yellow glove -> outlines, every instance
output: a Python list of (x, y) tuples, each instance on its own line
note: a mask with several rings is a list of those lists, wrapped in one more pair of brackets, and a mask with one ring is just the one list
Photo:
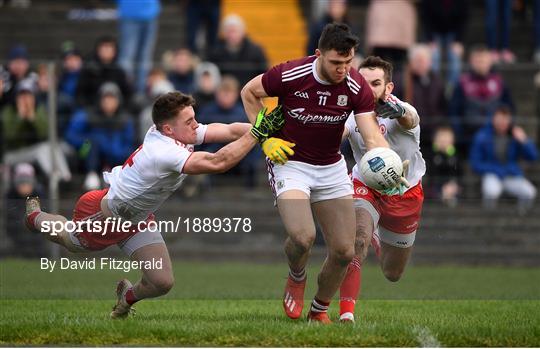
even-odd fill
[(294, 152), (291, 148), (295, 146), (295, 144), (284, 140), (283, 139), (271, 137), (266, 140), (262, 143), (262, 149), (265, 155), (273, 162), (283, 165), (288, 161), (288, 156), (294, 155)]

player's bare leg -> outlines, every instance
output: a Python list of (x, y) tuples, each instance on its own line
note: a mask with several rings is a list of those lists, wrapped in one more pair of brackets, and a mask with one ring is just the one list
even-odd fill
[(340, 286), (346, 273), (349, 264), (354, 257), (355, 221), (355, 214), (351, 195), (337, 199), (326, 200), (315, 203), (312, 206), (316, 216), (321, 226), (327, 247), (327, 257), (324, 263), (318, 278), (318, 290), (312, 303), (310, 311), (307, 319), (326, 323), (330, 322), (326, 313), (332, 298)]
[[(82, 249), (75, 245), (74, 245), (69, 236), (69, 233), (64, 229), (67, 218), (61, 215), (48, 213), (41, 210), (40, 201), (38, 197), (27, 197), (26, 202), (25, 223), (29, 230), (36, 233), (40, 233), (45, 238), (50, 241), (58, 244), (64, 247), (71, 252), (82, 252)], [(48, 222), (49, 228), (55, 227), (54, 235), (50, 228), (49, 231), (43, 229), (43, 222)]]
[(134, 292), (140, 299), (145, 298), (151, 298), (164, 295), (170, 291), (174, 284), (174, 279), (170, 257), (166, 245), (163, 243), (158, 243), (143, 247), (135, 251), (131, 258), (132, 260), (143, 261), (151, 261), (153, 257), (156, 260), (162, 260), (163, 264), (161, 269), (152, 269), (144, 270), (141, 280), (134, 285)]
[(136, 261), (141, 261), (162, 260), (162, 269), (144, 269), (142, 278), (133, 287), (127, 278), (119, 282), (117, 288), (117, 302), (111, 313), (111, 318), (125, 318), (132, 310), (131, 306), (136, 302), (143, 299), (161, 296), (169, 292), (174, 284), (174, 277), (172, 271), (172, 267), (168, 251), (164, 243), (158, 243), (142, 247), (134, 252), (130, 259)]
[(284, 294), (283, 305), (286, 314), (289, 318), (296, 319), (301, 316), (304, 303), (304, 293), (306, 281), (306, 274), (305, 269), (311, 248), (315, 239), (316, 232), (308, 196), (304, 192), (297, 190), (291, 190), (280, 194), (277, 200), (277, 204), (279, 212), (288, 235), (285, 244), (285, 250), (288, 260), (290, 270)]
[(407, 248), (401, 248), (393, 246), (381, 241), (381, 253), (380, 257), (381, 267), (383, 272), (385, 276), (389, 281), (396, 282), (400, 279), (404, 271), (408, 261), (412, 252), (412, 246)]
[(349, 265), (344, 279), (340, 288), (340, 321), (345, 322), (354, 322), (354, 316), (355, 304), (361, 289), (361, 270), (363, 262), (367, 256), (368, 250), (374, 229), (374, 223), (371, 214), (364, 208), (359, 207), (355, 208), (356, 216), (355, 256)]

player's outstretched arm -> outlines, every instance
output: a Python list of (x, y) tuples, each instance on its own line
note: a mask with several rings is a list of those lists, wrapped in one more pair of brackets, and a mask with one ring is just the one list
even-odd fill
[(238, 163), (241, 159), (245, 157), (255, 144), (268, 142), (268, 136), (283, 125), (283, 117), (280, 108), (266, 115), (266, 108), (262, 108), (258, 114), (255, 123), (250, 130), (237, 140), (225, 146), (215, 153), (201, 152), (196, 152), (191, 155), (186, 162), (182, 171), (187, 174), (195, 174), (218, 173), (226, 171)]
[(195, 152), (189, 157), (184, 166), (182, 172), (186, 174), (203, 174), (220, 173), (225, 172), (234, 166), (249, 153), (250, 150), (258, 143), (256, 139), (249, 131), (237, 140), (225, 146), (215, 153), (203, 152)]
[(403, 117), (398, 119), (398, 122), (404, 129), (409, 130), (415, 128), (419, 123), (420, 119), (417, 110), (411, 105), (407, 103), (401, 103), (405, 110)]
[(254, 123), (260, 110), (264, 107), (263, 103), (262, 98), (269, 96), (264, 89), (262, 82), (262, 73), (248, 82), (243, 88), (241, 92), (241, 97), (247, 116), (249, 120), (252, 124)]
[(381, 133), (376, 119), (375, 113), (371, 113), (368, 115), (363, 115), (359, 114), (355, 115), (355, 118), (359, 132), (360, 132), (368, 151), (377, 147), (384, 147), (389, 148), (389, 144)]
[(237, 140), (249, 131), (252, 125), (248, 123), (241, 123), (237, 122), (229, 124), (217, 123), (213, 123), (208, 125), (205, 135), (204, 143), (228, 143)]

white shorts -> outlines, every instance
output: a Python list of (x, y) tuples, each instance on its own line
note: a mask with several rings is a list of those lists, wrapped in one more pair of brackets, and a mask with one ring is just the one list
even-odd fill
[(147, 229), (141, 231), (132, 236), (128, 239), (123, 241), (117, 245), (127, 256), (131, 256), (135, 251), (143, 247), (154, 244), (161, 243), (165, 244), (164, 240), (159, 230), (155, 229), (151, 230)]
[[(117, 244), (117, 245), (126, 255), (130, 257), (135, 251), (143, 247), (154, 244), (159, 243), (165, 243), (163, 238), (161, 234), (158, 230), (150, 230), (146, 229), (139, 232), (127, 239)], [(80, 242), (73, 232), (69, 232), (69, 237), (73, 245), (68, 248), (71, 252), (89, 252)]]
[(415, 239), (416, 231), (408, 234), (402, 234), (396, 233), (386, 229), (380, 226), (374, 231), (374, 238), (378, 239), (392, 246), (400, 248), (408, 248), (413, 246)]
[(289, 161), (283, 165), (276, 164), (267, 159), (267, 166), (269, 174), (269, 183), (276, 199), (278, 198), (281, 193), (291, 190), (299, 190), (305, 193), (310, 199), (311, 203), (338, 198), (353, 194), (353, 189), (352, 184), (347, 172), (346, 162), (343, 157), (338, 162), (328, 165), (314, 165), (302, 162), (294, 161)]

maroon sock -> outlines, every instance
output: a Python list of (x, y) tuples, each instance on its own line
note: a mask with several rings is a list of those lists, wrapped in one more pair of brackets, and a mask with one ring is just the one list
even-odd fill
[(330, 302), (325, 302), (320, 300), (316, 298), (315, 297), (311, 304), (310, 313), (316, 314), (318, 313), (327, 312), (328, 308), (329, 308)]
[(132, 288), (129, 288), (125, 295), (125, 299), (128, 304), (131, 305), (140, 300), (138, 299), (137, 299), (134, 293)]

